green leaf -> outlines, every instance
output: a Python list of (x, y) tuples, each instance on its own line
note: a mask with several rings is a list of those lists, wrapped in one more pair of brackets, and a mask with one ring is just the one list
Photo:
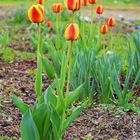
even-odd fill
[(36, 74), (35, 87), (36, 95), (39, 96), (41, 95), (42, 87), (42, 67), (41, 56), (39, 56), (38, 65), (37, 71)]
[(68, 105), (70, 105), (80, 97), (80, 95), (82, 92), (84, 84), (80, 85), (75, 91), (69, 93), (67, 98), (66, 101), (66, 108), (70, 106)]
[(55, 94), (54, 89), (55, 83), (54, 83), (52, 84), (51, 84), (45, 92), (44, 99), (45, 103), (49, 105), (50, 104), (54, 105), (55, 107), (57, 103), (57, 96)]
[(29, 108), (30, 107), (26, 104), (19, 98), (15, 96), (11, 96), (11, 98), (13, 102), (20, 111), (24, 114)]
[(61, 120), (58, 113), (54, 107), (52, 105), (51, 107), (51, 120), (53, 128), (53, 129), (55, 140), (59, 140), (61, 136), (60, 134), (60, 130), (59, 132), (61, 124)]
[(131, 106), (131, 110), (137, 113), (140, 113), (140, 107), (133, 106), (132, 108)]
[(65, 120), (64, 127), (62, 132), (64, 133), (65, 131), (70, 125), (78, 116), (85, 107), (87, 107), (89, 100), (85, 101), (85, 102), (81, 104), (81, 106), (76, 107), (72, 113), (70, 117)]
[(41, 105), (36, 108), (35, 107), (32, 114), (33, 118), (33, 119), (38, 129), (40, 137), (41, 140), (43, 140), (47, 137), (49, 128), (51, 124), (50, 121), (50, 110), (48, 105), (44, 104)]
[(42, 60), (43, 70), (47, 76), (51, 79), (53, 79), (55, 75), (55, 71), (53, 66), (50, 62), (47, 57), (42, 57)]
[(31, 111), (29, 109), (25, 114), (23, 118), (22, 117), (21, 126), (21, 134), (22, 140), (40, 140), (40, 138), (38, 130), (35, 123), (34, 122), (33, 118), (32, 117)]

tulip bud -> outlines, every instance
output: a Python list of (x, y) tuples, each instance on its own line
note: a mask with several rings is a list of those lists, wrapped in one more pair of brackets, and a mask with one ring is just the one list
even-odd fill
[(110, 17), (107, 21), (108, 26), (114, 26), (115, 24), (115, 19), (112, 17)]
[(64, 34), (65, 39), (68, 40), (72, 40), (70, 41), (77, 40), (79, 36), (79, 28), (78, 24), (72, 23), (70, 25), (69, 23), (66, 27)]
[(62, 8), (62, 3), (54, 3), (52, 7), (54, 13), (58, 13), (61, 12)]
[(102, 5), (98, 5), (97, 7), (96, 5), (96, 13), (98, 14), (102, 14), (104, 9), (103, 10), (103, 6)]
[(73, 12), (79, 10), (80, 8), (80, 4), (81, 6), (80, 0), (64, 0), (65, 5), (69, 11), (70, 10), (73, 11)]
[(38, 0), (39, 5), (40, 4), (43, 4), (43, 0)]
[(29, 8), (28, 13), (29, 20), (34, 23), (39, 23), (44, 21), (44, 7), (42, 5), (38, 4), (36, 5), (34, 5)]
[(90, 3), (89, 2), (88, 0), (82, 0), (82, 6), (86, 6)]
[(52, 26), (52, 22), (51, 21), (47, 21), (46, 23), (46, 27), (48, 27), (48, 28)]
[(90, 4), (95, 4), (97, 1), (98, 0), (88, 0)]
[(106, 34), (108, 31), (108, 26), (105, 24), (101, 26), (101, 32), (102, 34)]

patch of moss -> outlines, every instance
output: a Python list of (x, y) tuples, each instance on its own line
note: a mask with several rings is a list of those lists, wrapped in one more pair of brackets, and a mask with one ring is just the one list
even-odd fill
[(0, 136), (0, 140), (19, 140), (15, 137), (11, 137), (5, 136)]
[(31, 59), (35, 58), (35, 54), (31, 53), (25, 52), (20, 51), (9, 48), (0, 48), (0, 59), (6, 62), (12, 62), (26, 60), (27, 59)]

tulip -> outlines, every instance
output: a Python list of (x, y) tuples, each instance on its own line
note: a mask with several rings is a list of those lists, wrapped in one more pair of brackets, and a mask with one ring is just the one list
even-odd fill
[(98, 14), (102, 14), (104, 10), (102, 5), (98, 5), (97, 7), (96, 5), (96, 13)]
[(78, 24), (72, 23), (70, 25), (69, 23), (66, 27), (64, 34), (65, 39), (68, 40), (72, 40), (70, 41), (77, 40), (79, 36), (79, 28)]
[(52, 26), (52, 22), (51, 21), (47, 21), (46, 23), (46, 27), (48, 27), (48, 28)]
[(105, 24), (101, 26), (101, 32), (102, 34), (106, 34), (108, 31), (108, 26)]
[(95, 4), (97, 1), (98, 0), (88, 0), (90, 4)]
[(42, 5), (38, 4), (36, 5), (34, 5), (29, 8), (28, 13), (29, 20), (34, 23), (39, 23), (44, 21), (44, 7)]
[(62, 3), (54, 3), (52, 7), (54, 13), (60, 13), (62, 9)]
[(82, 0), (82, 4), (81, 2), (82, 6), (87, 6), (88, 3), (89, 5), (89, 1), (87, 0)]
[(70, 10), (74, 12), (80, 9), (80, 4), (81, 6), (80, 0), (64, 0), (65, 6), (66, 6), (68, 10)]
[(39, 5), (40, 4), (43, 4), (43, 0), (38, 0)]
[(114, 26), (115, 24), (115, 19), (112, 17), (110, 17), (107, 21), (108, 26)]

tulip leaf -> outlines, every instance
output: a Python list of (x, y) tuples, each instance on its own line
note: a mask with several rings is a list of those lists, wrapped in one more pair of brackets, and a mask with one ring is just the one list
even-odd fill
[(80, 95), (82, 92), (84, 84), (80, 85), (75, 91), (71, 92), (70, 91), (67, 98), (66, 107), (66, 108), (70, 106), (68, 105), (70, 105), (80, 97)]
[(53, 104), (52, 105), (56, 106), (57, 102), (57, 95), (56, 97), (55, 93), (53, 89), (54, 89), (55, 83), (53, 83), (53, 84), (49, 86), (47, 90), (45, 92), (44, 99), (45, 103), (49, 105), (49, 104)]
[(61, 120), (57, 111), (55, 108), (56, 107), (51, 106), (51, 119), (53, 130), (55, 140), (59, 140), (61, 138), (60, 135), (60, 134)]
[(40, 106), (34, 109), (32, 115), (33, 113), (32, 117), (33, 115), (33, 119), (38, 129), (40, 137), (41, 140), (44, 139), (45, 139), (46, 135), (47, 136), (49, 128), (51, 124), (50, 123), (50, 111), (49, 106), (45, 104), (41, 104)]
[(11, 98), (13, 102), (16, 106), (23, 114), (29, 109), (28, 105), (24, 103), (21, 99), (15, 96), (11, 96)]
[(78, 116), (85, 107), (87, 107), (89, 100), (87, 100), (79, 106), (75, 108), (70, 116), (71, 117), (69, 117), (65, 120), (64, 127), (62, 132), (64, 133), (65, 131), (70, 125)]
[(43, 70), (47, 76), (51, 79), (53, 79), (55, 74), (55, 71), (53, 65), (52, 65), (47, 57), (42, 57), (42, 60)]
[(23, 118), (22, 117), (21, 126), (21, 134), (22, 140), (40, 140), (40, 138), (38, 130), (34, 121), (32, 117), (31, 111), (29, 109), (25, 114)]

